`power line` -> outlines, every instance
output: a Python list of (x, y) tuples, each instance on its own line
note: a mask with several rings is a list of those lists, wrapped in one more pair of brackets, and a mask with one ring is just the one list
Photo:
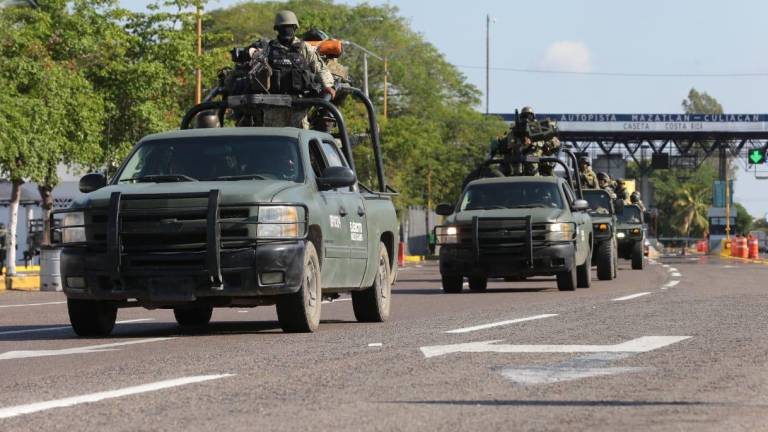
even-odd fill
[[(503, 67), (491, 67), (490, 70), (518, 73), (543, 74), (575, 75), (586, 76), (634, 77), (641, 78), (726, 78), (749, 77), (768, 77), (768, 72), (727, 73), (645, 73), (623, 72), (596, 72), (566, 71), (539, 69), (511, 68)], [(464, 69), (485, 69), (485, 66), (459, 65), (454, 66)]]

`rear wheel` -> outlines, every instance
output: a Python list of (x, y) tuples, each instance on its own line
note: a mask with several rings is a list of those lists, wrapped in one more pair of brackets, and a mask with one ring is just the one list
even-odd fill
[(469, 290), (477, 292), (482, 292), (487, 290), (487, 277), (481, 276), (470, 276), (469, 279)]
[(599, 280), (609, 280), (613, 279), (615, 272), (614, 273), (615, 265), (615, 256), (611, 241), (604, 241), (598, 244), (597, 253), (597, 274)]
[(319, 259), (313, 243), (307, 241), (304, 257), (304, 268), (301, 287), (297, 293), (281, 296), (276, 305), (278, 320), (284, 332), (313, 332), (319, 327), (321, 304), (321, 287)]
[(589, 254), (583, 265), (577, 266), (577, 288), (591, 288), (591, 257), (592, 253), (591, 248)]
[(632, 269), (637, 270), (643, 270), (643, 243), (640, 241), (633, 243), (631, 262)]
[(463, 277), (460, 275), (443, 274), (441, 275), (443, 290), (446, 293), (461, 293), (463, 286)]
[(561, 272), (557, 274), (557, 286), (559, 291), (575, 291), (577, 284), (577, 270), (575, 265), (570, 271)]
[(378, 270), (372, 286), (362, 291), (354, 291), (351, 293), (354, 313), (356, 318), (359, 322), (383, 322), (388, 319), (390, 310), (391, 286), (389, 258), (386, 247), (382, 242), (380, 249), (378, 264)]
[(102, 301), (69, 299), (67, 301), (68, 312), (71, 324), (76, 334), (83, 337), (102, 337), (107, 336), (112, 332), (116, 320), (117, 308), (114, 304)]
[(203, 326), (208, 324), (211, 320), (213, 308), (210, 306), (194, 306), (196, 307), (174, 308), (174, 315), (177, 322), (181, 326)]

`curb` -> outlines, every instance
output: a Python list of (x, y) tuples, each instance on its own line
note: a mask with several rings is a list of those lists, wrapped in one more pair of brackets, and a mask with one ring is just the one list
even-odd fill
[(23, 291), (40, 291), (40, 278), (39, 274), (23, 274), (8, 278), (7, 276), (0, 277), (0, 291), (8, 290)]
[(424, 261), (424, 257), (422, 256), (405, 256), (404, 259), (405, 262), (420, 262)]
[(729, 256), (731, 255), (720, 254), (719, 257), (727, 259), (738, 260), (751, 263), (760, 264), (768, 264), (768, 259), (754, 259), (737, 257)]

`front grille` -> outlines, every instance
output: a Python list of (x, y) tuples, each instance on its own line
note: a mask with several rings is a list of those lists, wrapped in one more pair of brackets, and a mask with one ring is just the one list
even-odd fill
[[(120, 239), (123, 253), (132, 254), (141, 254), (163, 252), (202, 252), (206, 250), (207, 236), (207, 211), (205, 200), (198, 200), (189, 204), (198, 205), (193, 207), (180, 206), (172, 199), (163, 200), (164, 207), (158, 208), (151, 205), (157, 205), (159, 200), (136, 200), (124, 201), (119, 217)], [(255, 237), (255, 225), (247, 225), (236, 223), (250, 216), (250, 207), (224, 207), (219, 209), (219, 215), (222, 249), (243, 247), (250, 244)], [(108, 217), (106, 210), (92, 210), (86, 217), (88, 246), (92, 249), (102, 251), (106, 250)]]
[[(477, 223), (477, 244), (479, 255), (504, 255), (520, 253), (527, 254), (528, 244), (528, 223), (527, 218), (496, 218), (492, 219), (478, 218)], [(459, 241), (461, 245), (470, 248), (474, 248), (475, 242), (474, 224), (460, 226), (459, 233)], [(545, 224), (531, 225), (531, 234), (530, 241), (534, 244), (544, 241), (545, 233)]]

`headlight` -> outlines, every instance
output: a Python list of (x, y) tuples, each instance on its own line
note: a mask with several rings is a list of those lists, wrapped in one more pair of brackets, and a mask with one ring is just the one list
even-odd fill
[(575, 234), (575, 225), (571, 223), (552, 223), (546, 225), (546, 229), (545, 240), (550, 241), (567, 241), (572, 240)]
[(442, 245), (447, 244), (454, 244), (458, 243), (458, 231), (459, 231), (457, 226), (439, 226), (435, 228), (436, 239), (438, 244)]
[(616, 236), (618, 239), (622, 239), (626, 237), (626, 234), (623, 232), (618, 232), (616, 235)]
[(299, 230), (299, 212), (297, 207), (291, 206), (261, 206), (258, 210), (257, 238), (298, 238), (303, 236), (303, 230)]
[(62, 234), (62, 243), (74, 243), (85, 242), (86, 240), (84, 223), (85, 223), (84, 212), (72, 212), (70, 213), (65, 213), (60, 227)]
[(641, 234), (641, 229), (639, 228), (634, 228), (631, 230), (631, 234), (634, 236), (637, 236)]

